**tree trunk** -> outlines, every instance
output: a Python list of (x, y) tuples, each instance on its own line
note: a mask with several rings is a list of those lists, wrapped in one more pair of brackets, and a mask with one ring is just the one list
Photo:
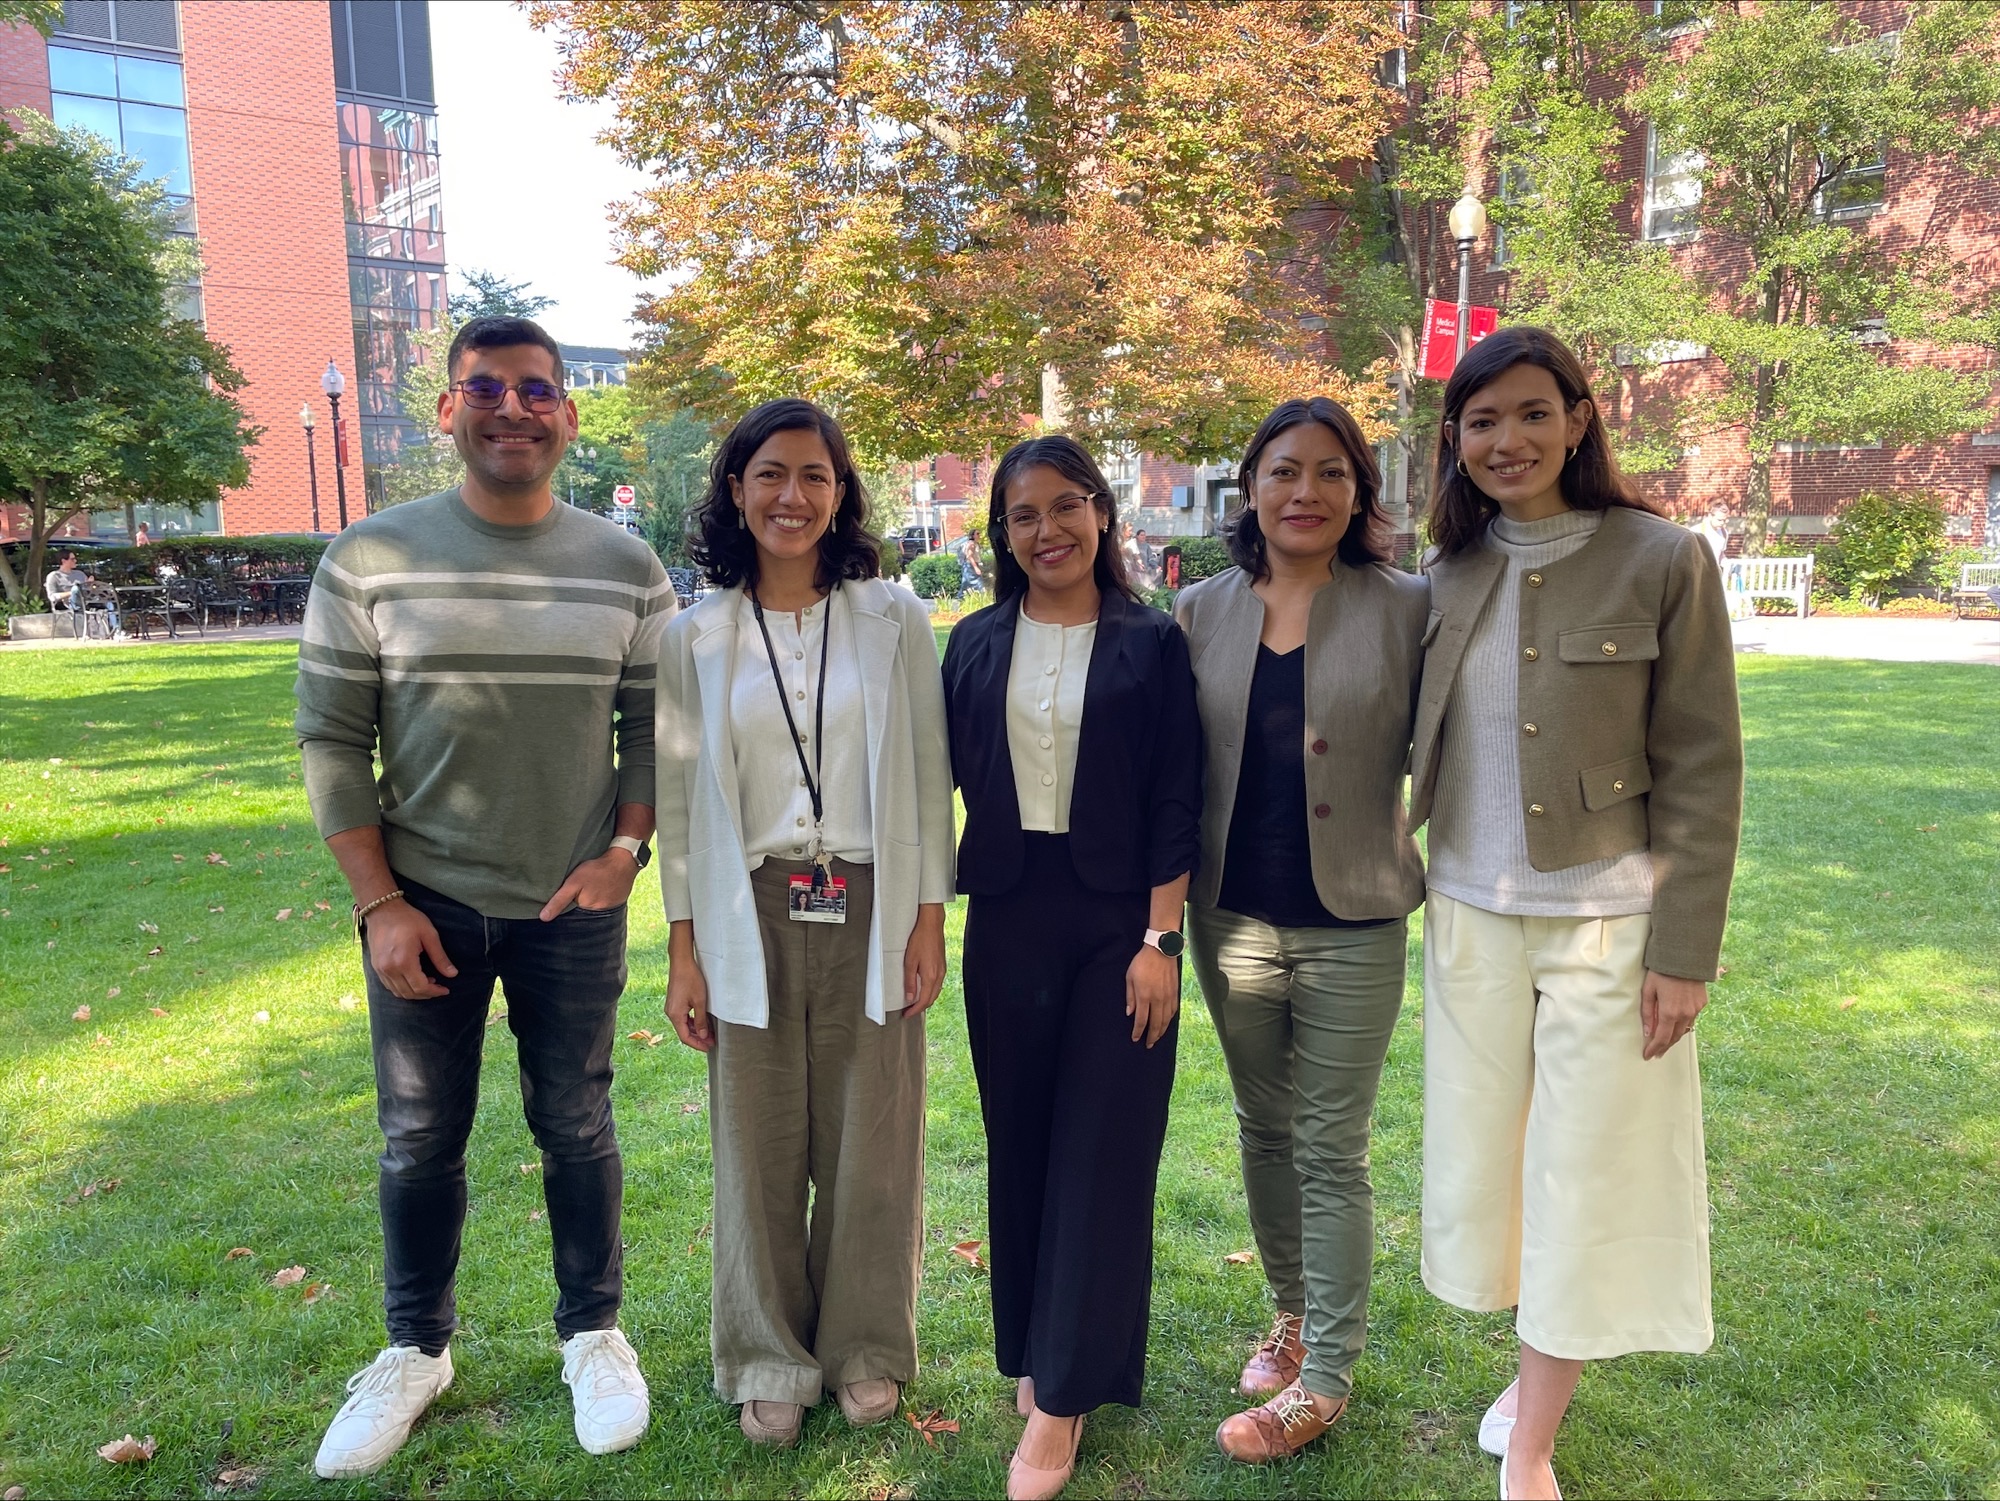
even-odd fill
[(4, 548), (0, 548), (0, 588), (4, 590), (9, 605), (17, 609), (26, 601), (21, 584), (6, 555)]
[[(1742, 550), (1745, 557), (1761, 557), (1767, 544), (1772, 503), (1771, 457), (1769, 453), (1760, 454), (1754, 440), (1751, 447), (1750, 472), (1745, 505)], [(1767, 365), (1756, 371), (1754, 409), (1750, 431), (1753, 439), (1767, 431), (1773, 413), (1775, 372)]]

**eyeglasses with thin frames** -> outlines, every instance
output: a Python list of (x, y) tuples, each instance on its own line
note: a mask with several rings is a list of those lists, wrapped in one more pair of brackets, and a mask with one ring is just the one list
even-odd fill
[(523, 408), (531, 413), (549, 414), (561, 406), (565, 394), (563, 386), (543, 379), (526, 379), (512, 386), (496, 377), (475, 376), (453, 384), (450, 389), (458, 393), (469, 407), (481, 410), (493, 410), (502, 407), (509, 389), (516, 393)]
[(1039, 529), (1044, 516), (1051, 518), (1064, 530), (1080, 530), (1087, 519), (1086, 514), (1095, 510), (1091, 496), (1070, 495), (1058, 498), (1046, 511), (1024, 506), (1005, 512), (1003, 519), (1011, 534), (1026, 537), (1034, 535)]

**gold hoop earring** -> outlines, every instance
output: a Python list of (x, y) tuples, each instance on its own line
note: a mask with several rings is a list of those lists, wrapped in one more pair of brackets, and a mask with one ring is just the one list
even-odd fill
[(1567, 462), (1573, 462), (1580, 448), (1580, 444), (1568, 450)]
[(1457, 461), (1456, 465), (1457, 473), (1463, 477), (1469, 478), (1469, 472), (1461, 456)]

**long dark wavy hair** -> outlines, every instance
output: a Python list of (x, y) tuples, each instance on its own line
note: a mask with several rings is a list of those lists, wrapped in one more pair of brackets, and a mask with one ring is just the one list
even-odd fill
[(881, 542), (867, 526), (868, 497), (841, 428), (834, 418), (812, 402), (794, 397), (763, 403), (741, 418), (719, 445), (711, 466), (710, 489), (689, 517), (689, 556), (717, 587), (757, 586), (758, 560), (753, 534), (741, 525), (730, 479), (741, 480), (752, 458), (771, 437), (782, 431), (805, 430), (817, 433), (829, 450), (839, 495), (833, 519), (818, 543), (817, 587), (828, 590), (841, 580), (871, 578), (881, 573)]
[(1079, 443), (1063, 434), (1028, 439), (1008, 449), (995, 466), (990, 493), (988, 524), (995, 560), (995, 601), (999, 604), (1027, 591), (1028, 577), (1013, 555), (1005, 518), (1008, 484), (1025, 470), (1039, 466), (1052, 468), (1090, 497), (1102, 522), (1093, 571), (1099, 593), (1115, 593), (1140, 604), (1144, 602), (1129, 580), (1116, 533), (1118, 522), (1115, 500), (1097, 463)]
[(1331, 430), (1348, 456), (1355, 480), (1354, 512), (1338, 544), (1337, 557), (1351, 567), (1392, 560), (1387, 524), (1380, 505), (1381, 473), (1373, 452), (1353, 416), (1342, 406), (1326, 396), (1287, 400), (1271, 411), (1253, 434), (1239, 469), (1238, 484), (1243, 499), (1221, 529), (1232, 560), (1254, 580), (1269, 576), (1266, 539), (1251, 501), (1255, 469), (1264, 449), (1282, 433), (1311, 421)]
[(1538, 326), (1522, 325), (1500, 329), (1469, 349), (1446, 384), (1432, 498), (1427, 513), (1428, 529), (1439, 556), (1448, 557), (1476, 544), (1500, 509), (1459, 467), (1461, 456), (1456, 437), (1462, 412), (1471, 398), (1516, 365), (1532, 364), (1550, 372), (1567, 414), (1581, 401), (1591, 402), (1585, 431), (1559, 474), (1562, 499), (1575, 511), (1602, 511), (1615, 505), (1659, 514), (1658, 508), (1634, 491), (1619, 469), (1581, 361), (1552, 331)]

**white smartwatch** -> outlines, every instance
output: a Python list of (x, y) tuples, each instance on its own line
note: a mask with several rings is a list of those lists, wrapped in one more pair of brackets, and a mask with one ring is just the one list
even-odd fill
[(609, 847), (623, 850), (631, 855), (638, 867), (643, 870), (649, 862), (650, 849), (646, 842), (629, 836), (615, 836), (610, 840)]
[(1148, 928), (1144, 936), (1145, 944), (1154, 947), (1166, 957), (1177, 958), (1183, 953), (1185, 946), (1184, 934), (1176, 930), (1156, 930)]

